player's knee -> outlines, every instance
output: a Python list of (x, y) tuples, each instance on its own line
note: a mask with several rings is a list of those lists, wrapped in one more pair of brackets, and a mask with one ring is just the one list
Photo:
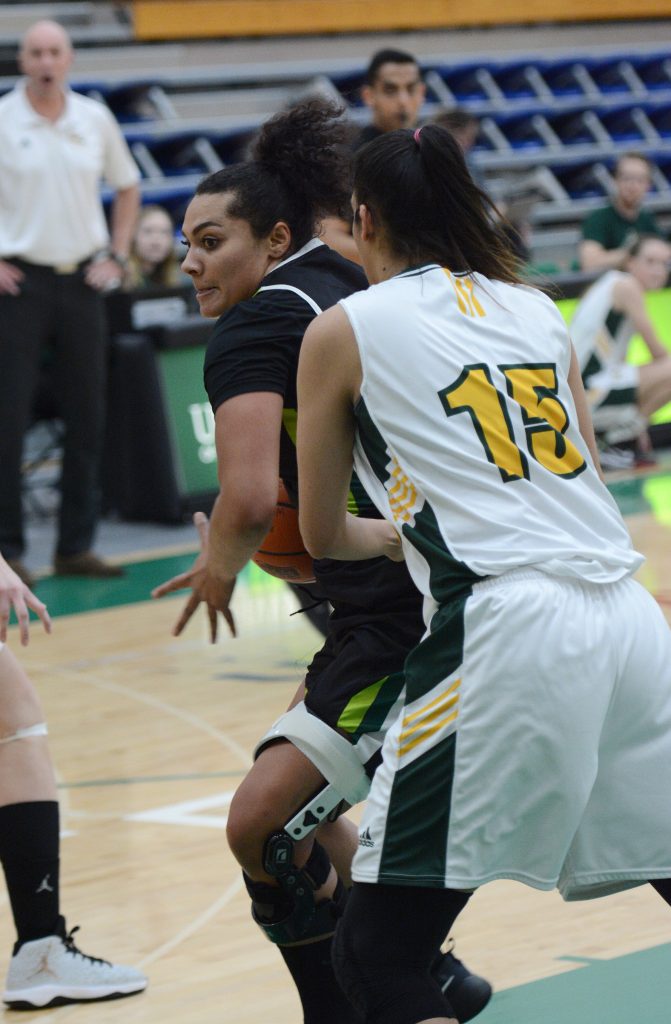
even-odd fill
[[(229, 848), (244, 871), (253, 878), (264, 877), (264, 858), (269, 837), (276, 832), (281, 832), (293, 817), (297, 809), (288, 805), (282, 798), (284, 794), (273, 792), (270, 788), (250, 790), (243, 784), (233, 798), (229, 811), (226, 829)], [(302, 866), (310, 855), (313, 840), (309, 835), (305, 840), (293, 843), (293, 862)]]
[(2, 648), (2, 686), (0, 686), (0, 732), (5, 736), (30, 724), (43, 722), (44, 718), (44, 711), (34, 685), (9, 648)]
[(234, 797), (229, 810), (226, 831), (228, 845), (235, 858), (246, 873), (255, 878), (262, 870), (264, 846), (269, 833), (268, 819), (265, 815), (265, 805), (245, 799), (244, 794), (239, 792)]
[(0, 745), (10, 744), (16, 741), (30, 740), (47, 736), (48, 732), (47, 726), (45, 722), (38, 722), (32, 725), (18, 728), (16, 726), (6, 727), (4, 722), (0, 719)]

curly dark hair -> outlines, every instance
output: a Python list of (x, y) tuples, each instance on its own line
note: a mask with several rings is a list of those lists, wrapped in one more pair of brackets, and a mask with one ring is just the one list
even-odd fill
[(313, 98), (273, 117), (263, 125), (253, 145), (250, 162), (225, 168), (212, 174), (199, 183), (195, 195), (229, 193), (235, 196), (228, 209), (229, 216), (246, 220), (255, 238), (266, 237), (278, 221), (285, 221), (291, 230), (292, 242), (290, 253), (298, 250), (314, 236), (320, 219), (330, 213), (337, 213), (345, 208), (349, 195), (349, 160), (346, 146), (347, 130), (339, 106)]

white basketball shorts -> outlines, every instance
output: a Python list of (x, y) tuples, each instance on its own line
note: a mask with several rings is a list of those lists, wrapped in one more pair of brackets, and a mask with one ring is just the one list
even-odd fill
[(542, 890), (558, 887), (566, 900), (593, 898), (671, 874), (671, 632), (655, 600), (630, 577), (603, 586), (521, 569), (475, 585), (470, 595), (442, 610), (442, 621), (408, 658), (406, 705), (385, 739), (383, 764), (377, 770), (363, 817), (352, 876), (358, 881), (470, 890), (498, 878), (515, 879)]

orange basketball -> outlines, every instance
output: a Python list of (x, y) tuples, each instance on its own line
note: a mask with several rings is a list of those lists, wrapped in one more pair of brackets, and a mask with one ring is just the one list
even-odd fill
[(252, 560), (263, 570), (271, 575), (292, 583), (309, 583), (314, 582), (313, 560), (306, 550), (299, 530), (298, 519), (298, 511), (291, 501), (282, 481), (280, 480), (277, 506), (272, 525)]

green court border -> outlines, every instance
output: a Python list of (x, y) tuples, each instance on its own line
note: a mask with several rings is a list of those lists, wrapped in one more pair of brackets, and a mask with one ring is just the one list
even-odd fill
[(477, 1018), (478, 1024), (669, 1024), (671, 1001), (671, 943), (611, 959), (583, 960), (566, 955), (557, 959), (577, 962), (582, 965), (564, 973), (496, 993), (488, 1007)]

